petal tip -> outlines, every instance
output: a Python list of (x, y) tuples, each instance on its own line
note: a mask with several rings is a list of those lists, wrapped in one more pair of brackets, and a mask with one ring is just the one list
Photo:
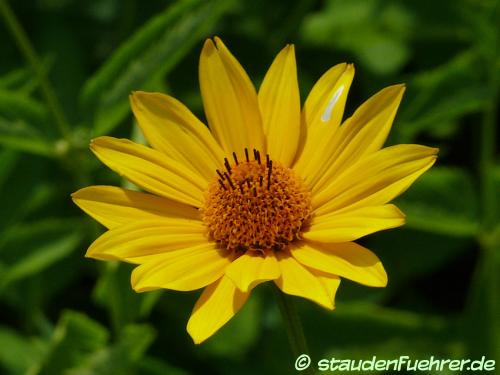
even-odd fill
[(207, 38), (204, 43), (203, 46), (202, 51), (202, 55), (209, 55), (213, 54), (216, 50), (215, 44), (211, 38)]
[(218, 49), (222, 49), (227, 48), (221, 38), (217, 36), (214, 36), (215, 47)]
[(375, 284), (373, 285), (374, 287), (385, 288), (388, 284), (388, 275), (382, 265), (381, 267), (382, 269), (380, 270), (379, 279), (380, 283), (379, 284)]
[(187, 331), (193, 341), (193, 342), (195, 345), (199, 345), (203, 343), (204, 341), (208, 339), (208, 337), (203, 337), (193, 330), (193, 329), (190, 323), (191, 321), (191, 319), (188, 323), (187, 327)]

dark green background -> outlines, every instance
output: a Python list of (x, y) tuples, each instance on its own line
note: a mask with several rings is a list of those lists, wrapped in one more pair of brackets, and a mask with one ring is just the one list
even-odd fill
[[(386, 289), (370, 289), (344, 280), (338, 294), (336, 311), (330, 312), (303, 300), (296, 300), (314, 361), (327, 357), (370, 359), (373, 355), (390, 359), (405, 355), (426, 360), (431, 355), (443, 358), (486, 358), (500, 360), (499, 292), (500, 248), (499, 203), (500, 167), (495, 158), (499, 74), (498, 2), (493, 0), (421, 1), (414, 0), (286, 1), (187, 0), (181, 1), (98, 0), (94, 1), (59, 0), (1, 1), (0, 37), (0, 374), (270, 374), (293, 373), (294, 361), (272, 292), (266, 284), (257, 288), (243, 310), (217, 334), (201, 346), (194, 346), (184, 328), (198, 293), (154, 292), (139, 295), (131, 292), (129, 265), (99, 262), (83, 258), (87, 245), (104, 230), (71, 204), (69, 193), (87, 185), (125, 183), (95, 159), (86, 146), (92, 137), (105, 134), (141, 140), (131, 116), (126, 96), (137, 89), (167, 92), (184, 102), (203, 119), (197, 74), (198, 57), (205, 38), (219, 34), (258, 85), (275, 55), (286, 43), (295, 42), (302, 99), (322, 73), (338, 62), (353, 62), (357, 70), (347, 106), (347, 115), (376, 91), (390, 84), (405, 82), (408, 87), (388, 143), (419, 143), (440, 148), (439, 161), (397, 203), (409, 217), (406, 227), (374, 235), (360, 241), (380, 255), (390, 277)], [(21, 40), (22, 29), (12, 33), (16, 17), (29, 40)], [(31, 43), (38, 55), (28, 55)]]

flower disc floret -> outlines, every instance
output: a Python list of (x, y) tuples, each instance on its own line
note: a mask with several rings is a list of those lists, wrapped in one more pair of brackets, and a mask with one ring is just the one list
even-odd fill
[(306, 188), (300, 179), (291, 169), (269, 159), (261, 160), (260, 155), (257, 151), (253, 160), (237, 162), (237, 158), (231, 166), (226, 158), (226, 169), (224, 173), (217, 171), (219, 176), (210, 183), (206, 196), (205, 205), (203, 209), (203, 219), (209, 229), (210, 236), (228, 249), (243, 252), (248, 250), (265, 251), (272, 250), (277, 251), (285, 249), (291, 241), (300, 238), (300, 232), (304, 224), (310, 216), (311, 208), (310, 192)]

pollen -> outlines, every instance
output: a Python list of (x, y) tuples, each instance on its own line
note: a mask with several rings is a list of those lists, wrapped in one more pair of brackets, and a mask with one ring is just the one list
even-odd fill
[(293, 241), (300, 238), (301, 230), (311, 215), (311, 201), (310, 192), (296, 174), (289, 168), (282, 165), (278, 162), (269, 159), (268, 154), (264, 160), (257, 149), (253, 151), (253, 158), (249, 157), (248, 149), (245, 149), (245, 160), (239, 161), (234, 152), (232, 164), (225, 158), (225, 171), (216, 170), (218, 177), (210, 183), (205, 196), (205, 203), (202, 209), (203, 219), (208, 228), (210, 237), (229, 250), (244, 252), (248, 250), (267, 252), (283, 250)]

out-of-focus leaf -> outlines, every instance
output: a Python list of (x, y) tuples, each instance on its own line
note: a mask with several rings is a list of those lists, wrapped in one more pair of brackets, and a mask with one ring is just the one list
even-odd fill
[[(40, 23), (38, 39), (42, 49), (54, 57), (51, 67), (50, 81), (61, 107), (64, 111), (66, 119), (70, 124), (78, 123), (81, 119), (78, 109), (78, 96), (82, 86), (86, 78), (86, 73), (84, 72), (85, 58), (84, 50), (82, 50), (82, 42), (78, 30), (68, 26), (69, 20), (64, 17), (41, 17), (38, 22)], [(57, 128), (54, 124), (50, 124), (54, 132)]]
[(131, 267), (129, 265), (117, 262), (107, 262), (103, 267), (103, 271), (102, 275), (99, 279), (94, 292), (94, 297), (99, 304), (105, 306), (109, 313), (115, 330), (119, 333), (122, 328), (139, 318), (147, 316), (161, 295), (161, 291), (157, 291), (139, 294), (133, 291), (130, 284)]
[[(2, 213), (0, 216), (0, 230), (6, 229), (42, 208), (47, 208), (47, 204), (53, 199), (58, 192), (57, 181), (48, 176), (51, 166), (51, 161), (45, 158), (40, 158), (33, 155), (20, 153), (7, 149), (5, 154), (14, 153), (17, 155), (13, 161), (5, 162), (4, 167), (0, 173), (0, 182), (4, 182), (0, 187), (0, 204), (2, 208)], [(0, 245), (5, 237), (0, 231)], [(44, 216), (48, 216), (50, 211), (49, 209), (44, 212)]]
[[(29, 277), (40, 272), (54, 263), (69, 255), (75, 249), (82, 239), (82, 234), (74, 230), (63, 233), (53, 238), (47, 235), (47, 232), (43, 232), (42, 240), (29, 243), (32, 249), (22, 248), (19, 252), (22, 241), (19, 237), (33, 239), (33, 232), (28, 229), (29, 237), (19, 228), (16, 228), (11, 238), (4, 243), (4, 247), (0, 253), (0, 260), (7, 250), (17, 254), (14, 261), (9, 263), (7, 270), (0, 275), (0, 292), (9, 285), (21, 279)], [(49, 232), (54, 232), (54, 227), (49, 227)]]
[(120, 374), (127, 374), (134, 373), (133, 369), (135, 365), (152, 342), (155, 336), (153, 329), (147, 325), (132, 325), (125, 328), (122, 332), (116, 343), (109, 347), (104, 348), (95, 352), (85, 361), (74, 369), (67, 371), (67, 375), (97, 375)]
[(408, 84), (408, 91), (402, 110), (398, 116), (398, 126), (394, 129), (398, 136), (398, 142), (408, 142), (413, 140), (415, 136), (422, 132), (426, 132), (436, 136), (445, 137), (456, 129), (459, 123), (456, 121), (467, 114), (478, 112), (483, 108), (490, 94), (477, 68), (479, 62), (475, 51), (465, 51), (444, 64), (434, 69), (417, 74)]
[(30, 79), (33, 74), (30, 69), (24, 67), (22, 68), (14, 69), (4, 75), (0, 76), (0, 89), (6, 90), (11, 89), (15, 90), (16, 88), (25, 84)]
[(477, 197), (473, 182), (468, 174), (464, 170), (441, 167), (435, 167), (423, 175), (396, 203), (407, 216), (407, 227), (454, 236), (472, 236), (476, 234), (479, 228), (478, 205)]
[[(0, 237), (0, 261), (3, 265), (3, 270), (0, 274), (0, 291), (11, 300), (17, 295), (12, 293), (13, 285), (19, 285), (20, 280), (29, 280), (66, 258), (76, 249), (82, 238), (79, 221), (64, 219), (46, 219), (28, 224), (21, 224), (13, 225), (3, 230)], [(27, 296), (24, 299), (27, 304)]]
[[(13, 91), (19, 94), (20, 93), (27, 95), (33, 92), (38, 85), (38, 80), (36, 76), (33, 72), (29, 67), (24, 67), (12, 70), (5, 74), (0, 77), (0, 90)], [(44, 68), (47, 73), (49, 71), (53, 63), (53, 57), (47, 56), (42, 59), (41, 64)]]
[(381, 3), (375, 0), (356, 0), (347, 2), (338, 0), (331, 0), (326, 2), (325, 8), (321, 12), (315, 13), (307, 17), (300, 32), (303, 41), (308, 44), (333, 49), (342, 49), (353, 53), (365, 67), (378, 74), (385, 74), (392, 73), (400, 69), (410, 56), (407, 44), (408, 34), (413, 22), (409, 11), (395, 2)]
[(108, 337), (108, 333), (106, 329), (98, 323), (85, 316), (84, 314), (72, 311), (68, 311), (63, 314), (56, 327), (52, 336), (49, 347), (42, 359), (30, 368), (29, 375), (48, 375), (61, 374), (79, 364), (94, 352), (103, 348), (106, 344)]
[[(46, 205), (47, 201), (54, 196), (55, 192), (53, 186), (40, 183), (32, 187), (28, 194), (23, 198), (21, 202), (11, 201), (7, 203), (4, 203), (4, 211), (0, 222), (5, 225), (4, 230), (9, 230), (10, 226), (28, 216), (29, 214)], [(0, 239), (0, 250), (3, 242), (7, 239), (3, 235)], [(10, 210), (11, 206), (15, 206), (15, 210)], [(12, 196), (8, 198), (13, 198)]]
[(171, 70), (191, 48), (194, 44), (204, 37), (224, 13), (234, 4), (234, 0), (217, 0), (209, 2), (198, 0), (183, 0), (174, 5), (169, 7), (162, 13), (151, 20), (122, 45), (101, 69), (85, 84), (81, 96), (81, 103), (85, 112), (94, 113), (94, 133), (97, 135), (108, 132), (121, 121), (128, 112), (128, 96), (132, 90), (147, 88), (148, 84)]
[[(500, 192), (500, 165), (495, 165), (491, 170), (491, 177), (493, 180), (493, 184), (495, 188), (495, 191)], [(497, 193), (497, 195), (495, 201), (496, 209), (495, 211), (497, 215), (496, 216), (498, 226), (500, 226), (500, 198)]]
[(31, 363), (40, 359), (41, 354), (32, 341), (26, 338), (10, 328), (0, 326), (0, 370), (5, 369), (8, 374), (15, 375), (25, 374)]
[(23, 120), (31, 124), (38, 125), (39, 132), (47, 120), (47, 112), (45, 107), (37, 101), (23, 94), (11, 91), (0, 89), (0, 117), (14, 121), (19, 120)]
[(461, 326), (469, 356), (479, 358), (484, 355), (489, 359), (500, 360), (500, 305), (498, 296), (500, 292), (500, 266), (499, 245), (491, 243), (484, 247), (481, 252), (479, 261), (476, 267), (469, 294), (466, 309)]
[(17, 150), (26, 152), (45, 157), (55, 157), (55, 149), (52, 143), (36, 129), (24, 121), (22, 120), (8, 120), (0, 116), (0, 145)]
[(151, 357), (146, 357), (140, 360), (136, 366), (138, 373), (142, 375), (162, 375), (166, 374), (173, 375), (187, 375), (188, 373), (187, 371), (174, 367), (158, 359)]
[(4, 183), (5, 183), (16, 164), (16, 163), (19, 158), (19, 154), (13, 150), (5, 149), (0, 151), (0, 192)]
[[(445, 358), (453, 351), (457, 339), (456, 322), (450, 319), (446, 320), (439, 316), (425, 314), (383, 307), (371, 303), (361, 302), (337, 303), (334, 311), (322, 309), (297, 297), (296, 302), (308, 341), (313, 367), (321, 358), (356, 359), (370, 359), (375, 355), (381, 358), (395, 359), (402, 355), (410, 355), (415, 354), (417, 358), (427, 357), (431, 353), (437, 356), (444, 353)], [(271, 311), (275, 318), (267, 320), (273, 323), (273, 328), (259, 342), (259, 357), (247, 365), (259, 369), (258, 362), (266, 362), (267, 373), (293, 373), (293, 366), (295, 359), (288, 348), (287, 335), (277, 308)], [(277, 357), (284, 359), (279, 361)]]
[[(460, 297), (450, 293), (447, 289), (459, 290), (459, 286), (467, 283), (465, 278), (458, 280), (451, 278), (440, 279), (439, 283), (432, 288), (410, 288), (411, 292), (419, 295), (412, 295), (405, 290), (411, 282), (419, 281), (423, 283), (438, 272), (444, 272), (443, 267), (465, 257), (469, 248), (474, 245), (474, 238), (452, 236), (414, 230), (403, 227), (375, 234), (366, 239), (364, 244), (378, 255), (387, 271), (389, 278), (389, 283), (387, 288), (375, 290), (362, 287), (357, 284), (347, 281), (343, 282), (343, 289), (350, 298), (356, 298), (356, 294), (360, 294), (368, 300), (387, 300), (388, 294), (390, 293), (399, 295), (400, 300), (408, 300), (413, 301), (419, 298), (423, 298), (418, 302), (419, 307), (425, 304), (431, 304), (434, 297), (441, 291), (446, 292), (448, 297), (455, 301)], [(443, 298), (439, 301), (445, 303), (449, 302)]]

